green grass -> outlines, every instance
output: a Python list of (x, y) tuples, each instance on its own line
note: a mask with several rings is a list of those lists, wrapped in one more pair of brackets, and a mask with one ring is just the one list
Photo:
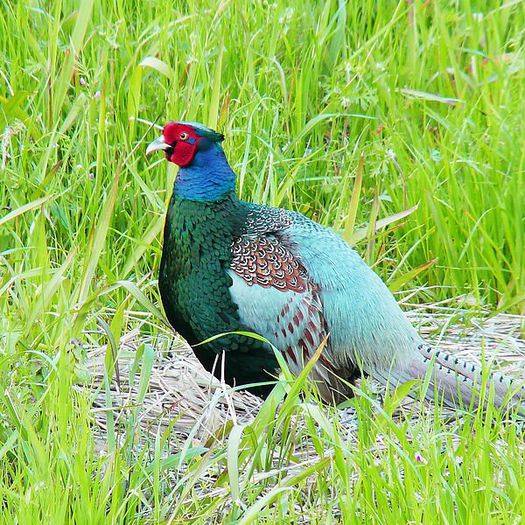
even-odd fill
[[(140, 330), (155, 333), (160, 328), (156, 282), (164, 208), (176, 171), (144, 157), (145, 146), (156, 134), (147, 123), (181, 118), (202, 121), (226, 133), (226, 152), (239, 175), (239, 192), (246, 199), (294, 208), (345, 233), (394, 290), (424, 287), (417, 300), (436, 301), (462, 295), (466, 303), (523, 312), (525, 295), (525, 4), (521, 2), (456, 2), (340, 2), (132, 1), (1, 1), (0, 26), (0, 386), (0, 523), (183, 523), (194, 520), (290, 521), (300, 512), (319, 524), (337, 520), (336, 507), (348, 523), (460, 522), (517, 523), (524, 514), (522, 440), (514, 427), (467, 417), (456, 425), (457, 449), (438, 414), (430, 414), (409, 430), (404, 422), (393, 423), (388, 413), (371, 415), (365, 399), (359, 403), (360, 430), (356, 443), (346, 444), (335, 424), (325, 422), (327, 408), (314, 414), (296, 392), (276, 413), (275, 404), (283, 392), (276, 391), (252, 427), (229, 432), (206, 452), (179, 456), (181, 469), (163, 467), (162, 456), (177, 453), (167, 436), (159, 436), (142, 450), (133, 444), (134, 425), (126, 427), (123, 445), (109, 433), (110, 455), (94, 454), (89, 397), (77, 388), (84, 352), (72, 341), (117, 343), (134, 324), (129, 311), (149, 313)], [(324, 460), (298, 466), (291, 452), (291, 442), (310, 439)], [(259, 482), (254, 475), (271, 468), (269, 451), (278, 450), (280, 470)], [(415, 451), (424, 451), (426, 463), (415, 461)], [(108, 353), (108, 381), (112, 380), (112, 356)], [(386, 447), (375, 447), (375, 436), (381, 435)]]

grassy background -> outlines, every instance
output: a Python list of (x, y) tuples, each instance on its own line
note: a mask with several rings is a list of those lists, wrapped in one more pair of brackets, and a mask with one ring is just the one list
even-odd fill
[[(0, 384), (7, 386), (0, 394), (0, 523), (139, 522), (151, 510), (154, 520), (208, 517), (232, 496), (239, 501), (229, 515), (232, 520), (248, 516), (267, 489), (245, 482), (241, 499), (235, 481), (222, 498), (189, 500), (205, 467), (222, 473), (242, 442), (246, 461), (263, 471), (268, 465), (260, 451), (277, 440), (273, 431), (259, 432), (256, 447), (236, 436), (232, 445), (192, 461), (187, 479), (159, 466), (168, 442), (160, 438), (153, 453), (136, 451), (132, 441), (101, 458), (94, 456), (88, 398), (72, 389), (81, 374), (82, 348), (71, 341), (114, 342), (140, 317), (142, 331), (155, 333), (160, 325), (155, 282), (164, 209), (175, 174), (173, 168), (144, 158), (145, 145), (157, 135), (147, 123), (179, 119), (200, 120), (226, 133), (226, 151), (239, 176), (239, 191), (246, 199), (294, 208), (342, 231), (395, 290), (417, 289), (418, 301), (439, 301), (462, 295), (465, 304), (523, 312), (525, 281), (525, 55), (525, 5), (519, 1), (450, 2), (442, 1), (315, 2), (153, 1), (12, 2), (3, 0), (0, 21), (0, 307)], [(296, 504), (324, 524), (334, 501), (351, 516), (376, 511), (376, 522), (432, 521), (438, 508), (446, 522), (457, 510), (467, 524), (471, 510), (492, 514), (496, 522), (518, 515), (524, 505), (518, 440), (510, 429), (486, 429), (475, 419), (461, 429), (465, 436), (474, 428), (482, 449), (453, 478), (433, 477), (451, 466), (436, 452), (418, 472), (397, 436), (377, 465), (367, 451), (373, 441), (364, 431), (356, 450), (341, 449), (341, 458), (315, 466), (322, 475), (313, 489), (306, 473), (268, 498), (280, 500), (283, 520)], [(305, 410), (300, 397), (293, 397), (295, 405), (272, 420), (288, 425), (291, 412)], [(497, 488), (491, 460), (507, 475), (509, 491)], [(438, 417), (430, 439), (434, 452), (444, 446)], [(394, 436), (400, 433), (386, 419), (369, 423)], [(496, 434), (506, 443), (506, 457), (490, 448)], [(332, 447), (338, 433), (332, 429), (317, 446)], [(413, 469), (411, 482), (394, 476), (401, 463), (405, 474)], [(389, 493), (380, 499), (387, 473)], [(360, 475), (357, 488), (349, 481)], [(363, 157), (362, 178), (357, 168)]]

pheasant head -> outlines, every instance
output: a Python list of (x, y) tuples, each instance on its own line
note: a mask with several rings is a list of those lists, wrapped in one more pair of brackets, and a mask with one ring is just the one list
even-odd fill
[(183, 167), (190, 165), (199, 151), (205, 151), (224, 140), (224, 136), (201, 124), (192, 122), (174, 122), (172, 121), (164, 126), (162, 135), (147, 147), (146, 155), (154, 151), (164, 150), (167, 160)]
[(162, 135), (147, 147), (146, 154), (156, 151), (164, 151), (167, 160), (178, 165), (180, 169), (176, 179), (174, 189), (175, 195), (181, 198), (200, 201), (216, 201), (233, 192), (235, 188), (235, 175), (227, 161), (220, 143), (225, 139), (223, 135), (199, 123), (179, 121), (181, 122), (170, 122), (164, 126)]

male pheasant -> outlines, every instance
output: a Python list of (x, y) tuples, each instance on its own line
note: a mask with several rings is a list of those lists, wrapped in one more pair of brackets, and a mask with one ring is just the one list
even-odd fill
[[(159, 281), (161, 297), (168, 320), (190, 344), (203, 366), (231, 384), (248, 385), (257, 393), (265, 394), (269, 387), (252, 385), (268, 381), (276, 374), (278, 363), (271, 347), (260, 340), (233, 332), (254, 332), (263, 336), (281, 352), (292, 372), (298, 373), (326, 338), (327, 342), (311, 374), (324, 400), (336, 401), (351, 393), (350, 384), (363, 373), (394, 387), (407, 380), (424, 378), (430, 365), (430, 386), (437, 389), (447, 403), (470, 403), (481, 376), (479, 368), (428, 346), (414, 329), (383, 282), (345, 241), (330, 230), (296, 212), (249, 203), (239, 199), (235, 192), (235, 176), (220, 144), (225, 137), (201, 124), (190, 122), (170, 122), (164, 127), (162, 136), (148, 146), (146, 153), (162, 149), (167, 160), (180, 166), (167, 213)], [(491, 376), (496, 406), (503, 403), (512, 382), (498, 374)], [(205, 344), (197, 344), (221, 334)]]

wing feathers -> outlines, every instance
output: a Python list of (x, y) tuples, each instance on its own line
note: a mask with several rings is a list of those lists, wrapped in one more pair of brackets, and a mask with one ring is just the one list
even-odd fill
[(263, 287), (274, 287), (280, 290), (287, 290), (297, 292), (304, 292), (307, 288), (307, 274), (303, 267), (289, 249), (273, 237), (255, 237), (243, 236), (234, 240), (232, 244), (232, 260), (230, 269), (251, 285), (257, 284)]
[[(460, 401), (467, 407), (476, 397), (482, 383), (481, 368), (424, 344), (384, 283), (339, 236), (299, 214), (273, 208), (254, 207), (248, 216), (243, 235), (233, 243), (231, 273), (233, 281), (231, 292), (234, 302), (238, 304), (241, 320), (270, 341), (285, 355), (291, 370), (297, 374), (314, 353), (329, 332), (330, 338), (312, 373), (312, 379), (319, 381), (321, 394), (327, 401), (335, 397), (334, 391), (349, 391), (337, 377), (355, 378), (358, 367), (384, 384), (396, 385), (414, 379), (424, 379), (431, 366), (429, 398), (434, 399), (433, 390), (438, 390), (447, 405), (455, 405)], [(513, 383), (499, 374), (493, 374), (489, 380), (489, 387), (493, 388), (495, 405), (501, 406), (510, 395)], [(522, 389), (512, 400), (520, 405), (525, 396)]]

